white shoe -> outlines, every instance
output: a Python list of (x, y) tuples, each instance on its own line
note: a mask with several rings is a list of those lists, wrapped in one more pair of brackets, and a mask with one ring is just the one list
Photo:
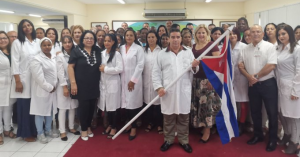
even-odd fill
[(81, 136), (81, 138), (83, 141), (87, 141), (88, 139), (88, 137), (85, 137)]
[(92, 133), (88, 134), (88, 137), (94, 137), (94, 135), (95, 134)]
[(48, 139), (46, 138), (44, 134), (39, 134), (41, 135), (37, 135), (37, 139), (38, 139), (40, 143), (44, 144), (48, 143)]
[(59, 134), (55, 132), (54, 133), (51, 129), (48, 133), (46, 130), (45, 135), (51, 138), (58, 138), (59, 136)]

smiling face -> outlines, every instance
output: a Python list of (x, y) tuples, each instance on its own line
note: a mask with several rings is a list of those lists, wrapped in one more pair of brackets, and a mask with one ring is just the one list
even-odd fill
[(0, 36), (0, 49), (4, 50), (5, 48), (6, 50), (9, 43), (9, 40), (7, 36), (3, 33), (1, 33)]
[(55, 43), (56, 34), (55, 33), (53, 30), (49, 30), (46, 35), (46, 37), (47, 37), (53, 42), (51, 43)]
[(95, 41), (93, 34), (89, 33), (86, 33), (84, 37), (83, 43), (85, 47), (92, 47), (94, 44), (94, 39)]
[(73, 35), (74, 33), (74, 39), (75, 41), (79, 41), (82, 34), (82, 32), (78, 27), (76, 30), (75, 28)]
[(106, 24), (103, 28), (103, 29), (108, 35), (109, 31), (109, 26), (107, 25)]
[(240, 32), (244, 32), (245, 30), (246, 28), (247, 30), (247, 26), (245, 21), (244, 20), (240, 20), (240, 22), (239, 20), (237, 25), (239, 26), (237, 26)]
[(156, 45), (157, 39), (155, 34), (153, 33), (149, 33), (147, 37), (147, 41), (149, 45), (149, 46)]
[(28, 22), (24, 22), (22, 26), (22, 29), (25, 35), (28, 36), (26, 35), (31, 35), (32, 33), (33, 26)]
[(114, 41), (108, 36), (106, 36), (104, 40), (104, 45), (106, 49), (110, 50), (114, 44), (116, 42)]
[(43, 53), (47, 56), (51, 55), (51, 52), (50, 54), (52, 47), (52, 45), (50, 41), (48, 40), (44, 40), (41, 45), (41, 49)]
[(164, 27), (160, 27), (159, 30), (158, 34), (160, 38), (164, 33), (165, 35), (166, 31)]
[(250, 30), (246, 30), (244, 33), (244, 38), (247, 44), (253, 43), (252, 42), (252, 38), (251, 37)]
[(192, 37), (190, 33), (185, 33), (183, 36), (183, 37), (182, 41), (184, 45), (189, 46), (190, 46)]
[(205, 29), (204, 28), (200, 28), (196, 33), (196, 37), (199, 42), (207, 42), (207, 37), (208, 35)]
[(230, 43), (236, 43), (237, 41), (237, 34), (235, 34), (232, 30), (230, 33), (230, 38), (228, 39), (232, 42)]
[(70, 32), (68, 31), (70, 30), (64, 29), (62, 32), (62, 37), (61, 38), (65, 36), (71, 36)]
[(256, 26), (258, 25), (251, 27), (250, 31), (251, 35), (252, 43), (255, 45), (260, 42), (263, 38), (263, 32), (261, 26)]
[(100, 45), (100, 46), (104, 44), (104, 40), (105, 34), (103, 31), (98, 31), (98, 33), (96, 34), (98, 45)]
[(146, 37), (148, 31), (145, 29), (144, 28), (141, 32), (140, 37), (143, 41), (144, 39), (145, 41)]
[(169, 37), (165, 36), (163, 36), (161, 40), (162, 47), (165, 48), (168, 46), (169, 42)]
[(37, 29), (36, 32), (36, 37), (39, 39), (41, 39), (45, 37), (45, 36), (44, 32), (40, 29)]
[(289, 42), (289, 35), (287, 31), (283, 29), (280, 29), (278, 32), (278, 39), (283, 45), (287, 45)]
[(125, 39), (126, 43), (130, 45), (135, 41), (135, 37), (133, 31), (127, 31), (125, 35)]
[(222, 34), (220, 30), (215, 31), (212, 35), (211, 35), (213, 39), (213, 41), (216, 41)]

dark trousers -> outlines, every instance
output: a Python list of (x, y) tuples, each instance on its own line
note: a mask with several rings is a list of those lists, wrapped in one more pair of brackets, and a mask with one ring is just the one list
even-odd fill
[[(140, 108), (136, 108), (138, 109), (126, 109), (127, 111), (129, 120), (130, 120), (135, 116), (137, 115), (140, 110)], [(137, 125), (135, 120), (131, 125), (133, 129), (134, 128), (137, 128)]]
[(117, 111), (107, 111), (108, 120), (109, 124), (110, 125), (112, 129), (116, 129), (117, 117)]
[(12, 120), (14, 124), (17, 124), (17, 102), (13, 104), (13, 111)]
[(263, 139), (262, 120), (262, 102), (263, 100), (266, 109), (269, 121), (269, 141), (274, 142), (278, 141), (277, 140), (278, 118), (278, 91), (277, 84), (275, 78), (272, 78), (267, 80), (259, 82), (248, 88), (248, 91), (251, 114), (254, 126), (254, 136), (256, 136)]
[(34, 115), (30, 115), (30, 98), (26, 99), (22, 98), (18, 98), (17, 101), (17, 112), (18, 124), (17, 137), (27, 138), (28, 137), (33, 137), (37, 135), (37, 130), (35, 124), (35, 117)]
[(88, 128), (91, 127), (91, 124), (93, 117), (95, 106), (97, 99), (92, 99), (88, 100), (78, 100), (79, 104), (79, 109), (78, 107), (80, 115), (80, 117), (79, 118), (81, 126), (81, 130), (83, 131), (87, 131)]
[(154, 125), (154, 126), (158, 126), (162, 127), (163, 125), (163, 114), (161, 112), (161, 106), (159, 105), (151, 105), (146, 111), (145, 118), (148, 123)]

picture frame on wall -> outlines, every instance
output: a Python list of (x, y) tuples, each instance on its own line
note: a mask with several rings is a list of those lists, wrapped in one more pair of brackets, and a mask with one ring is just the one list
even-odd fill
[(91, 22), (91, 28), (94, 27), (98, 26), (96, 25), (101, 25), (103, 29), (104, 24), (105, 25), (107, 25), (107, 22)]
[(233, 25), (235, 28), (237, 26), (237, 22), (235, 21), (220, 21), (220, 25), (218, 26), (222, 27), (224, 24), (228, 24), (229, 26), (229, 27)]
[[(143, 26), (144, 23), (149, 23), (150, 27), (154, 26), (156, 29), (160, 26), (158, 25), (165, 25), (167, 20), (123, 20), (125, 21), (119, 20), (112, 20), (112, 27), (115, 31), (116, 30), (120, 27), (123, 22), (126, 22), (128, 25), (128, 27), (132, 27), (135, 31), (140, 30)], [(204, 24), (207, 26), (213, 23), (213, 19), (181, 19), (179, 20), (172, 20), (174, 25), (174, 23), (175, 23), (180, 25), (180, 29), (181, 29), (185, 28), (187, 23), (192, 23), (194, 26), (195, 29), (199, 24)]]

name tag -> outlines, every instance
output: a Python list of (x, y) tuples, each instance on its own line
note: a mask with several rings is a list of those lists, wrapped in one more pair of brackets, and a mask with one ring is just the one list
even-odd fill
[(262, 52), (258, 50), (257, 49), (254, 53), (254, 57), (260, 57), (262, 54)]

